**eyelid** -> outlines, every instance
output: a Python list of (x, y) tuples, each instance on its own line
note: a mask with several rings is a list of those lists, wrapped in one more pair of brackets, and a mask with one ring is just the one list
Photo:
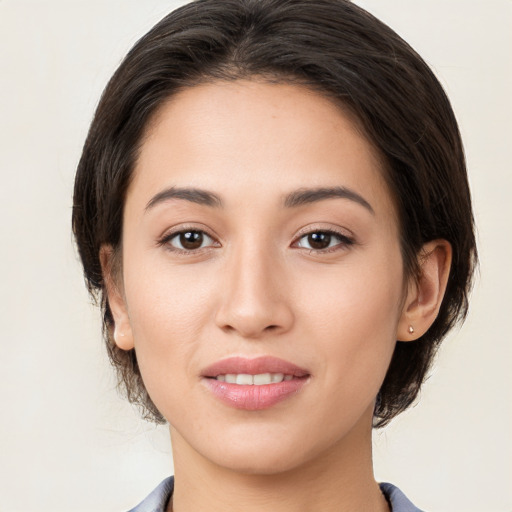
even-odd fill
[(207, 247), (200, 248), (193, 250), (184, 250), (174, 247), (168, 247), (169, 250), (174, 252), (191, 254), (201, 251), (207, 250), (213, 247), (218, 247), (221, 245), (217, 236), (214, 235), (209, 228), (201, 224), (190, 224), (180, 224), (167, 229), (157, 240), (157, 246), (163, 246), (170, 245), (169, 242), (176, 236), (180, 234), (193, 231), (202, 233), (212, 240), (215, 243)]
[(337, 237), (340, 239), (340, 243), (333, 246), (322, 249), (318, 249), (298, 247), (297, 248), (306, 250), (312, 253), (324, 253), (334, 252), (355, 244), (356, 240), (354, 234), (349, 230), (339, 227), (335, 227), (331, 226), (327, 227), (323, 226), (312, 226), (310, 225), (301, 229), (294, 238), (292, 243), (292, 247), (296, 246), (303, 238), (314, 233), (326, 233)]
[(306, 235), (317, 232), (322, 232), (334, 234), (347, 239), (351, 240), (355, 243), (355, 235), (351, 230), (337, 226), (322, 224), (310, 224), (305, 226), (298, 230), (298, 231), (294, 238), (294, 241)]

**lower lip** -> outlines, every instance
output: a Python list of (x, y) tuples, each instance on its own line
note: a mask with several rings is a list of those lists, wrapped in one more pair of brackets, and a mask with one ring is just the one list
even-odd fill
[(204, 379), (206, 385), (213, 394), (224, 403), (234, 408), (253, 411), (267, 409), (286, 399), (290, 398), (299, 392), (307, 380), (307, 376), (286, 381), (265, 385), (240, 385), (223, 382), (212, 378)]

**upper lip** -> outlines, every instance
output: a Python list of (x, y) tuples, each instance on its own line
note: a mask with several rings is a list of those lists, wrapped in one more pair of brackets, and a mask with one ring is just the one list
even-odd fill
[(267, 373), (281, 373), (298, 377), (304, 377), (310, 374), (308, 371), (294, 364), (279, 358), (268, 356), (264, 356), (253, 358), (249, 358), (237, 356), (219, 360), (206, 368), (200, 373), (204, 377), (217, 377), (218, 375), (235, 374), (244, 374), (255, 375)]

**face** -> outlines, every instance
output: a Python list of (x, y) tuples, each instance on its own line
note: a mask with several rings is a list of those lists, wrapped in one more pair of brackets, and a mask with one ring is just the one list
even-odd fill
[(146, 134), (125, 203), (123, 234), (123, 266), (120, 299), (111, 299), (121, 348), (135, 347), (144, 382), (154, 403), (169, 422), (175, 444), (216, 465), (240, 471), (265, 474), (288, 470), (344, 449), (357, 438), (369, 442), (374, 401), (391, 359), (402, 311), (404, 280), (396, 214), (376, 153), (348, 115), (324, 97), (299, 86), (241, 81), (203, 85), (180, 92), (161, 108)]

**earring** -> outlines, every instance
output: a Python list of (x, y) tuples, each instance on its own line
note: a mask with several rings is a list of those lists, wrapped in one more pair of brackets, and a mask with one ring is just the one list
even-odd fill
[(409, 333), (412, 334), (414, 333), (414, 329), (412, 325), (409, 325), (408, 330)]

